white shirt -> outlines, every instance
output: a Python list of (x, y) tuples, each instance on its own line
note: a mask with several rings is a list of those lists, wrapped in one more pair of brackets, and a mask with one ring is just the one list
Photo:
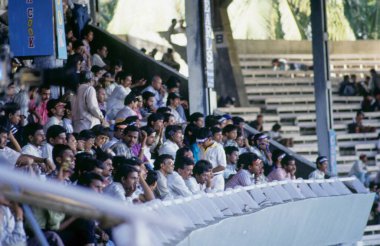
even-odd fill
[(179, 114), (177, 110), (172, 108), (173, 107), (169, 107), (171, 111), (171, 113), (174, 117), (177, 124), (182, 124), (187, 122), (179, 115)]
[(118, 112), (124, 107), (124, 100), (127, 95), (131, 92), (131, 88), (125, 88), (125, 87), (121, 85), (117, 85), (110, 96), (107, 100), (107, 117), (111, 120), (113, 120)]
[(159, 170), (157, 172), (158, 177), (157, 184), (157, 189), (159, 196), (159, 197), (161, 200), (165, 200), (172, 199), (173, 198), (171, 193), (170, 192), (168, 185), (168, 180), (166, 176)]
[(49, 143), (47, 143), (43, 145), (41, 149), (42, 153), (42, 157), (44, 158), (48, 158), (52, 163), (54, 163), (52, 154), (53, 148), (53, 146)]
[(96, 65), (102, 68), (105, 66), (106, 66), (106, 64), (100, 56), (99, 54), (95, 53), (92, 57), (92, 66), (95, 66)]
[(316, 170), (311, 173), (310, 172), (309, 179), (325, 179), (325, 173), (321, 171), (318, 169), (316, 169)]
[(126, 197), (125, 191), (124, 188), (121, 183), (117, 182), (114, 182), (110, 184), (104, 189), (104, 194), (106, 194), (120, 200), (127, 204), (133, 204), (133, 200), (139, 197), (135, 191), (130, 197)]
[(66, 133), (72, 133), (74, 132), (72, 124), (72, 120), (67, 118), (64, 118), (63, 121), (63, 126), (66, 130)]
[(63, 126), (63, 121), (58, 119), (57, 117), (53, 116), (49, 118), (47, 122), (44, 126), (43, 129), (44, 129), (44, 133), (46, 134), (49, 127), (54, 125), (58, 125)]
[(155, 102), (154, 106), (157, 110), (160, 107), (165, 107), (166, 105), (166, 97), (156, 90), (151, 86), (151, 85), (147, 87), (141, 92), (149, 91), (153, 93), (154, 94)]
[(1, 149), (0, 150), (0, 162), (1, 164), (5, 164), (10, 167), (14, 167), (17, 161), (21, 154), (18, 152), (6, 146), (5, 148)]
[(115, 117), (115, 120), (122, 119), (124, 120), (125, 119), (130, 116), (135, 116), (137, 115), (135, 111), (131, 108), (129, 106), (125, 106), (119, 111), (118, 111)]
[(160, 156), (161, 155), (164, 154), (168, 154), (172, 156), (174, 160), (176, 157), (176, 152), (179, 148), (178, 145), (170, 140), (167, 140), (160, 148), (158, 152)]
[(179, 197), (183, 196), (184, 197), (193, 195), (192, 194), (192, 193), (188, 188), (186, 185), (185, 180), (175, 171), (173, 171), (173, 173), (168, 175), (167, 178), (168, 185), (170, 192), (171, 193), (173, 197)]
[[(226, 167), (227, 165), (226, 157), (224, 149), (222, 145), (216, 142), (215, 142), (205, 150), (201, 150), (203, 151), (203, 159), (207, 160), (211, 163), (213, 168), (220, 166)], [(214, 173), (212, 180), (212, 183), (211, 188), (216, 191), (224, 191), (224, 189), (225, 183), (223, 175), (224, 171)]]
[(9, 208), (4, 206), (0, 206), (0, 245), (6, 246), (15, 245), (26, 245), (26, 239), (27, 239), (22, 221), (16, 221), (14, 217)]
[(224, 177), (224, 179), (227, 179), (231, 176), (229, 175), (233, 175), (237, 173), (236, 168), (236, 164), (227, 164), (226, 168), (223, 175)]
[(37, 157), (42, 158), (42, 152), (41, 148), (33, 145), (29, 143), (22, 148), (22, 153), (25, 154), (26, 154)]

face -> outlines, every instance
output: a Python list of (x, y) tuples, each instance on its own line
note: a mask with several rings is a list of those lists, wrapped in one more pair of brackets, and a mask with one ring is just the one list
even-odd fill
[(85, 142), (84, 140), (78, 140), (77, 143), (77, 150), (79, 151), (83, 151), (84, 150)]
[(164, 173), (169, 174), (173, 173), (174, 169), (174, 161), (170, 159), (166, 159), (161, 165), (161, 169)]
[(263, 124), (263, 117), (257, 117), (257, 121), (259, 124)]
[(8, 87), (7, 90), (7, 95), (12, 96), (15, 94), (15, 90), (16, 86), (14, 85), (12, 85)]
[(362, 122), (363, 118), (364, 118), (362, 114), (358, 114), (360, 115), (356, 116), (356, 121), (358, 122)]
[(136, 107), (141, 108), (143, 107), (143, 100), (141, 95), (139, 96), (137, 96), (136, 99)]
[(163, 126), (163, 120), (158, 120), (153, 123), (153, 127), (155, 131), (159, 131)]
[(63, 117), (65, 113), (65, 104), (59, 103), (51, 110), (54, 115), (59, 117)]
[(42, 145), (45, 140), (45, 135), (42, 129), (37, 131), (36, 131), (33, 137), (29, 137), (31, 143), (36, 146), (42, 146)]
[(21, 115), (20, 110), (18, 110), (13, 114), (9, 114), (9, 119), (11, 124), (16, 125), (18, 125), (20, 122), (21, 118), (20, 113)]
[(99, 52), (99, 54), (102, 58), (106, 58), (108, 54), (108, 50), (107, 47), (103, 46)]
[(41, 94), (41, 100), (44, 102), (48, 101), (50, 98), (51, 92), (50, 94), (50, 89), (42, 89)]
[(123, 136), (123, 130), (125, 129), (118, 127), (117, 127), (115, 131), (114, 132), (114, 137), (118, 139), (121, 139)]
[(104, 168), (102, 172), (102, 176), (105, 177), (110, 177), (112, 175), (113, 167), (112, 160), (110, 159), (108, 159), (103, 162), (104, 166)]
[(95, 141), (95, 138), (91, 138), (85, 141), (84, 142), (84, 149), (89, 150), (87, 149), (91, 149), (94, 145)]
[(178, 169), (178, 172), (181, 177), (185, 180), (192, 176), (192, 172), (194, 167), (194, 165), (187, 165), (183, 168), (185, 169)]
[(245, 145), (244, 141), (244, 137), (242, 136), (240, 136), (236, 138), (236, 141), (239, 147), (244, 147), (244, 143)]
[(62, 154), (62, 156), (56, 158), (56, 162), (59, 164), (62, 164), (64, 162), (69, 162), (69, 168), (72, 170), (74, 170), (75, 166), (75, 156), (72, 150), (71, 149), (69, 150), (65, 150)]
[(221, 143), (223, 138), (222, 132), (218, 132), (214, 134), (213, 137), (214, 141), (219, 142), (217, 143)]
[(318, 169), (323, 172), (326, 173), (327, 173), (328, 163), (327, 161), (324, 162), (318, 165)]
[(155, 101), (154, 97), (150, 97), (146, 100), (145, 101), (145, 106), (148, 108), (152, 108), (154, 105)]
[(237, 130), (233, 130), (233, 131), (227, 133), (226, 135), (228, 139), (233, 139), (234, 141), (237, 137)]
[(67, 145), (74, 151), (78, 150), (77, 149), (77, 142), (74, 136), (72, 135), (70, 135), (69, 139), (68, 137)]
[(195, 125), (200, 128), (203, 128), (204, 126), (204, 118), (203, 117), (199, 118), (196, 122), (195, 120)]
[(210, 138), (208, 139), (199, 145), (201, 146), (201, 147), (205, 149), (209, 146), (211, 145), (212, 141)]
[(101, 147), (108, 141), (109, 137), (105, 135), (98, 135), (100, 136), (96, 136), (95, 141), (95, 145), (99, 147)]
[(92, 180), (90, 184), (89, 188), (98, 193), (102, 193), (103, 191), (103, 184), (100, 180), (94, 179), (96, 180)]
[(4, 149), (6, 146), (8, 138), (8, 134), (6, 133), (1, 133), (0, 136), (0, 149)]
[(294, 174), (296, 171), (296, 164), (294, 160), (293, 160), (289, 162), (288, 161), (288, 165), (284, 167), (285, 171), (288, 173)]
[(265, 150), (267, 147), (269, 143), (267, 138), (263, 138), (265, 139), (261, 139), (257, 140), (257, 145), (258, 143), (259, 148)]
[(97, 95), (97, 99), (99, 103), (104, 103), (106, 100), (106, 93), (105, 89), (101, 88), (103, 89), (99, 89)]
[(188, 151), (184, 153), (184, 156), (193, 160), (194, 160), (194, 156), (192, 151)]
[(229, 163), (232, 164), (236, 164), (238, 160), (239, 154), (237, 151), (233, 151), (230, 155), (227, 155)]
[(169, 121), (165, 123), (165, 126), (174, 125), (176, 124), (176, 120), (175, 120), (174, 116), (170, 116), (168, 120)]
[(128, 132), (126, 136), (125, 135), (124, 139), (128, 147), (131, 147), (138, 143), (139, 132), (135, 132), (129, 131), (131, 132)]
[(171, 101), (171, 105), (173, 108), (177, 108), (180, 104), (180, 99), (178, 98), (173, 99)]
[(132, 83), (132, 78), (131, 76), (127, 76), (124, 80), (121, 81), (121, 84), (125, 87), (130, 87)]
[(254, 161), (248, 168), (250, 169), (248, 169), (250, 173), (256, 175), (260, 175), (262, 171), (263, 167), (262, 162), (261, 160), (258, 160)]
[(85, 39), (86, 37), (86, 41), (87, 40), (90, 42), (93, 40), (94, 36), (93, 32), (91, 31), (86, 35)]
[(196, 178), (197, 183), (201, 184), (205, 184), (207, 182), (211, 175), (211, 171), (207, 171), (209, 172), (205, 172), (200, 175), (196, 174), (198, 175), (195, 175), (195, 180)]
[(154, 144), (155, 140), (156, 132), (153, 132), (152, 134), (147, 137), (146, 144), (148, 146), (152, 146)]
[(161, 78), (157, 78), (153, 80), (152, 83), (152, 87), (156, 90), (160, 90), (162, 86), (162, 82)]
[(173, 141), (178, 144), (183, 142), (183, 134), (181, 130), (180, 130), (176, 132), (173, 137)]
[(136, 189), (138, 183), (139, 177), (137, 172), (131, 172), (125, 177), (123, 177), (121, 181), (125, 191), (128, 196), (130, 196)]
[(59, 134), (57, 137), (53, 138), (50, 138), (50, 142), (52, 145), (61, 144), (67, 144), (66, 138), (66, 134), (64, 133)]

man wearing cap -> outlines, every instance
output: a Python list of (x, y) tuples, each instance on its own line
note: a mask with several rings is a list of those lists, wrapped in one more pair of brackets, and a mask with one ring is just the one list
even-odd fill
[(326, 177), (328, 165), (328, 161), (327, 157), (323, 156), (319, 156), (316, 160), (316, 163), (317, 169), (311, 173), (310, 172), (309, 179), (325, 179)]
[(201, 148), (201, 153), (202, 159), (207, 160), (212, 164), (212, 171), (213, 175), (212, 182), (212, 189), (216, 191), (223, 191), (225, 183), (223, 175), (225, 169), (227, 165), (226, 157), (224, 149), (222, 145), (216, 142), (212, 139), (212, 135), (211, 131), (207, 128), (200, 128), (196, 134), (196, 141)]
[(44, 126), (44, 129), (45, 135), (50, 126), (54, 125), (58, 125), (63, 126), (63, 121), (62, 119), (64, 115), (65, 111), (65, 106), (66, 104), (57, 99), (50, 99), (47, 104), (47, 106), (48, 114), (49, 118), (47, 122)]
[(167, 100), (167, 107), (170, 108), (171, 112), (170, 113), (174, 116), (175, 120), (178, 124), (181, 124), (186, 123), (186, 119), (183, 119), (180, 115), (177, 110), (177, 108), (180, 104), (180, 96), (176, 93), (169, 93)]

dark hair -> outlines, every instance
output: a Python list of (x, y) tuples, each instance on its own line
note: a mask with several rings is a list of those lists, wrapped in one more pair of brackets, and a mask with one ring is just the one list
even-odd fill
[(98, 180), (102, 182), (104, 182), (104, 180), (102, 176), (96, 173), (92, 172), (87, 172), (82, 174), (81, 174), (78, 179), (77, 185), (87, 187), (91, 186), (90, 185), (93, 180)]
[(111, 130), (107, 127), (105, 127), (100, 124), (96, 125), (91, 128), (91, 130), (95, 136), (99, 136), (101, 135), (108, 136), (110, 131)]
[(234, 152), (237, 151), (235, 152), (239, 152), (239, 149), (237, 147), (233, 146), (227, 146), (224, 148), (226, 155), (230, 155)]
[(237, 126), (230, 124), (228, 125), (227, 125), (223, 128), (223, 132), (222, 130), (223, 135), (227, 133), (229, 133), (238, 129)]
[(182, 127), (177, 125), (170, 125), (166, 127), (165, 132), (165, 138), (167, 139), (171, 139), (171, 138), (176, 132), (181, 131), (182, 133)]
[(121, 71), (117, 73), (115, 77), (115, 80), (118, 81), (123, 80), (129, 76), (132, 77), (132, 74), (128, 72), (124, 71)]
[(86, 141), (92, 138), (94, 138), (97, 136), (90, 130), (84, 129), (86, 130), (83, 130), (79, 133), (78, 138), (78, 140), (82, 140)]
[(12, 102), (7, 102), (9, 103), (4, 104), (3, 109), (5, 113), (5, 116), (8, 117), (9, 117), (9, 113), (10, 114), (14, 115), (19, 109), (20, 111), (20, 107), (18, 103)]
[(30, 123), (24, 127), (24, 137), (29, 143), (29, 136), (34, 136), (34, 135), (38, 130), (42, 130), (43, 129), (42, 125), (41, 125), (37, 123)]
[(164, 122), (169, 122), (170, 117), (174, 117), (174, 115), (170, 113), (164, 113)]
[(326, 156), (318, 156), (316, 160), (316, 163), (317, 167), (325, 161), (329, 161), (328, 160)]
[(238, 162), (237, 166), (242, 167), (244, 169), (248, 169), (248, 166), (252, 165), (253, 162), (259, 159), (259, 157), (255, 154), (251, 152), (247, 152), (240, 155), (239, 156)]
[(112, 159), (113, 165), (115, 170), (120, 166), (125, 163), (125, 161), (128, 159), (124, 156), (114, 156)]
[(181, 97), (176, 93), (172, 93), (174, 92), (170, 93), (169, 94), (167, 98), (167, 102), (166, 105), (169, 106), (172, 99), (173, 100), (178, 98), (180, 99)]
[(81, 84), (90, 82), (93, 78), (93, 76), (92, 72), (88, 71), (81, 71), (79, 75), (79, 81)]
[(139, 172), (137, 168), (133, 166), (127, 165), (123, 165), (123, 164), (119, 166), (115, 170), (115, 172), (114, 181), (119, 182), (121, 182), (121, 180), (123, 177), (127, 177), (130, 173), (135, 172)]
[(205, 117), (205, 126), (209, 128), (216, 126), (220, 124), (214, 115), (209, 115)]
[(124, 121), (124, 123), (128, 125), (132, 125), (136, 124), (136, 121), (139, 120), (138, 116), (132, 115), (133, 116), (128, 116)]
[(272, 131), (278, 132), (276, 131), (279, 131), (281, 129), (281, 125), (277, 122), (272, 126)]
[(47, 142), (51, 143), (49, 142), (50, 138), (55, 138), (61, 134), (62, 133), (66, 133), (66, 129), (63, 127), (59, 125), (54, 125), (50, 126), (47, 130), (46, 135)]
[(187, 157), (183, 157), (181, 158), (176, 158), (176, 160), (174, 164), (175, 166), (175, 170), (182, 169), (183, 169), (187, 166), (190, 166), (195, 164), (193, 160)]
[(212, 136), (212, 134), (210, 130), (208, 128), (204, 127), (205, 128), (201, 128), (197, 130), (196, 134), (196, 138), (199, 139), (203, 139), (208, 138)]
[(149, 91), (146, 91), (142, 93), (142, 96), (143, 100), (147, 100), (151, 97), (155, 97), (155, 94)]
[(264, 133), (258, 133), (254, 135), (253, 141), (254, 145), (257, 145), (257, 140), (258, 140), (263, 137), (266, 136)]
[(57, 144), (55, 145), (54, 146), (52, 152), (53, 162), (56, 163), (56, 158), (58, 157), (62, 157), (63, 153), (67, 150), (71, 150), (69, 146), (62, 144)]
[(185, 153), (191, 151), (191, 149), (189, 147), (185, 146), (180, 148), (176, 151), (176, 161), (177, 163), (177, 159), (185, 157)]
[(83, 41), (80, 39), (76, 40), (73, 44), (73, 49), (75, 50), (82, 46), (84, 46)]
[(0, 134), (4, 133), (9, 134), (9, 130), (5, 127), (0, 125)]
[(99, 151), (99, 153), (97, 153), (96, 158), (101, 161), (103, 162), (109, 159), (113, 160), (112, 159), (112, 155), (108, 153), (103, 151)]
[(178, 78), (174, 76), (170, 76), (166, 83), (167, 89), (170, 89), (179, 87), (180, 82), (179, 78)]
[(196, 175), (201, 175), (206, 172), (208, 172), (212, 170), (212, 165), (209, 161), (205, 160), (199, 160), (195, 165), (193, 170), (193, 174)]
[(211, 128), (212, 135), (214, 135), (216, 133), (222, 132), (222, 129), (218, 127), (215, 126)]
[(281, 164), (283, 167), (290, 165), (289, 164), (289, 162), (294, 161), (295, 161), (294, 157), (289, 155), (287, 155), (282, 159)]
[(171, 109), (167, 107), (161, 107), (157, 109), (156, 113), (163, 114), (172, 112), (171, 111)]
[(199, 112), (194, 112), (196, 113), (191, 114), (189, 118), (190, 123), (191, 123), (195, 122), (199, 120), (199, 118), (204, 118), (204, 114), (203, 114)]
[(126, 135), (129, 133), (127, 132), (136, 132), (140, 133), (140, 129), (137, 127), (133, 125), (129, 125), (131, 126), (126, 127), (123, 132), (125, 136)]
[(130, 93), (125, 97), (124, 101), (124, 105), (128, 105), (134, 102), (136, 102), (136, 95), (132, 92)]
[(285, 154), (284, 152), (278, 149), (277, 149), (273, 151), (272, 154), (272, 158), (273, 162), (276, 162), (280, 156)]
[(173, 160), (173, 157), (171, 155), (167, 154), (161, 154), (163, 155), (159, 155), (154, 162), (154, 170), (160, 170), (161, 168), (161, 164), (165, 162), (168, 158), (169, 159)]
[(145, 126), (140, 128), (141, 131), (145, 131), (147, 135), (148, 136), (149, 136), (155, 132), (154, 129), (148, 126)]
[(158, 113), (153, 113), (149, 115), (147, 120), (147, 124), (148, 126), (152, 126), (154, 125), (150, 122), (155, 122), (159, 120), (163, 120), (164, 118), (162, 114)]
[(152, 170), (148, 170), (147, 176), (146, 179), (146, 183), (149, 185), (153, 185), (156, 181), (157, 183), (158, 177), (158, 175), (156, 171)]

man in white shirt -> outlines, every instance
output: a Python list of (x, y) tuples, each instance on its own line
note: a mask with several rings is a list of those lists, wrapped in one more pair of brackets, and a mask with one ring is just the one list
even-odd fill
[(194, 177), (191, 177), (185, 181), (187, 186), (189, 189), (193, 194), (201, 192), (207, 192), (205, 193), (213, 192), (212, 185), (212, 166), (210, 162), (206, 160), (199, 160), (195, 165), (193, 169), (193, 173)]
[(180, 126), (176, 125), (170, 125), (166, 127), (165, 132), (165, 136), (166, 140), (164, 144), (160, 147), (159, 151), (159, 155), (166, 154), (167, 154), (171, 155), (174, 160), (176, 156), (176, 152), (183, 144), (183, 136), (182, 129)]
[(163, 86), (162, 85), (162, 79), (158, 76), (157, 75), (152, 78), (151, 85), (145, 88), (142, 92), (149, 91), (153, 93), (155, 98), (155, 103), (154, 108), (157, 109), (166, 105), (166, 92)]
[(207, 128), (200, 128), (196, 134), (196, 140), (198, 144), (201, 148), (202, 155), (202, 159), (207, 160), (211, 163), (213, 168), (212, 170), (213, 174), (212, 183), (212, 189), (216, 191), (223, 191), (225, 187), (225, 183), (223, 175), (225, 169), (227, 165), (225, 152), (223, 146), (212, 139), (212, 135), (211, 131)]
[(176, 93), (169, 93), (167, 100), (167, 107), (170, 108), (171, 112), (170, 112), (174, 117), (177, 124), (181, 124), (186, 123), (186, 119), (183, 119), (178, 112), (177, 109), (181, 102), (180, 100), (180, 96)]
[(65, 106), (66, 104), (57, 99), (50, 99), (47, 104), (47, 106), (48, 114), (49, 118), (47, 122), (44, 126), (44, 130), (45, 134), (46, 134), (49, 127), (53, 125), (58, 125), (63, 126), (63, 121), (62, 119), (65, 113)]
[(134, 110), (137, 106), (137, 102), (138, 102), (134, 93), (130, 93), (125, 97), (124, 101), (124, 105), (126, 105), (119, 111), (117, 113), (115, 117), (116, 122), (117, 121), (124, 120), (129, 117), (132, 116), (136, 116), (137, 114)]
[(107, 65), (106, 64), (103, 59), (105, 59), (107, 57), (108, 53), (108, 48), (104, 45), (102, 45), (97, 48), (97, 53), (95, 53), (92, 57), (92, 65), (95, 66), (95, 65), (100, 67), (103, 68)]
[(107, 118), (113, 120), (116, 116), (116, 115), (124, 106), (124, 102), (125, 98), (131, 91), (130, 86), (131, 88), (132, 82), (132, 75), (126, 72), (123, 71), (116, 74), (115, 80), (119, 83), (112, 92), (110, 96), (107, 100)]
[(185, 180), (189, 179), (192, 175), (192, 171), (194, 167), (194, 162), (192, 159), (185, 157), (181, 158), (177, 158), (175, 162), (175, 171), (173, 171), (171, 175), (170, 173), (167, 178), (168, 182), (168, 186), (173, 197), (184, 197), (189, 196), (193, 194), (186, 185)]
[(370, 180), (370, 176), (368, 173), (367, 169), (367, 165), (368, 159), (366, 154), (361, 154), (358, 160), (355, 161), (348, 175), (349, 176), (354, 176), (358, 178), (366, 187), (369, 187)]
[(319, 156), (316, 160), (316, 163), (317, 169), (311, 173), (310, 172), (309, 179), (325, 179), (326, 177), (328, 166), (328, 161), (327, 157), (323, 156)]
[(23, 147), (22, 149), (22, 153), (25, 154), (42, 158), (42, 152), (41, 148), (45, 140), (45, 135), (43, 129), (43, 128), (40, 124), (36, 123), (32, 123), (27, 125), (26, 125), (24, 129), (24, 135), (28, 143), (28, 144)]
[(168, 199), (172, 199), (173, 197), (168, 186), (168, 179), (167, 179), (169, 174), (173, 173), (174, 169), (174, 160), (171, 155), (165, 154), (161, 154), (163, 155), (158, 156), (154, 163), (154, 169), (157, 170), (158, 177), (157, 184), (157, 192), (160, 199), (164, 200)]
[(65, 128), (59, 125), (52, 125), (47, 129), (46, 138), (46, 142), (42, 147), (42, 156), (43, 158), (47, 158), (52, 162), (54, 162), (52, 153), (53, 151), (53, 146), (57, 144), (65, 144), (67, 143), (66, 138), (66, 132)]

